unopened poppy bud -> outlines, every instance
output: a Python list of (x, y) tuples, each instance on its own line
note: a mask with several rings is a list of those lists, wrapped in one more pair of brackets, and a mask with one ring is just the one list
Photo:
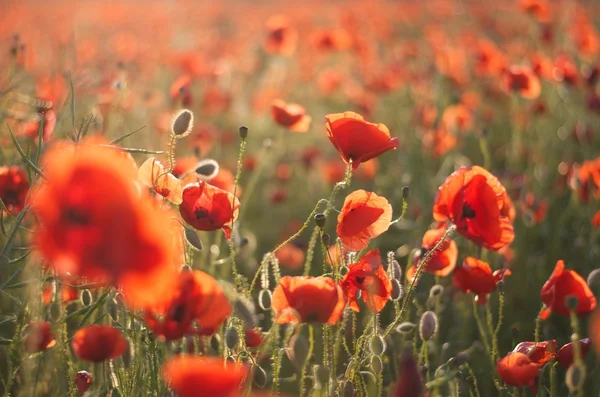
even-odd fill
[(583, 385), (585, 377), (585, 367), (579, 365), (575, 363), (568, 368), (566, 375), (566, 382), (568, 389), (572, 392), (578, 391)]
[(390, 265), (392, 268), (393, 278), (399, 281), (403, 280), (402, 279), (402, 270), (398, 262), (399, 261), (393, 260)]
[(371, 358), (370, 363), (373, 373), (378, 374), (382, 371), (383, 367), (383, 363), (380, 357), (381, 356), (373, 355)]
[(258, 365), (253, 365), (252, 368), (253, 381), (256, 386), (260, 388), (262, 388), (266, 387), (268, 381), (268, 377), (266, 372), (263, 368)]
[(496, 284), (497, 288), (500, 292), (503, 292), (504, 290), (504, 282), (503, 280), (499, 280)]
[(370, 341), (370, 346), (371, 352), (375, 355), (380, 355), (384, 353), (386, 347), (385, 343), (383, 339), (380, 335), (373, 335)]
[(565, 299), (565, 304), (567, 308), (571, 311), (573, 311), (577, 309), (578, 303), (578, 297), (575, 295), (568, 295)]
[(321, 237), (322, 242), (327, 248), (330, 244), (330, 241), (331, 239), (329, 234), (327, 233), (323, 233)]
[(202, 251), (203, 249), (203, 245), (196, 231), (190, 228), (185, 228), (184, 234), (186, 240), (191, 247), (196, 251)]
[(355, 395), (355, 389), (353, 383), (350, 381), (346, 381), (342, 389), (342, 396), (345, 397), (354, 397)]
[(416, 325), (410, 322), (404, 322), (400, 324), (399, 324), (396, 329), (397, 332), (405, 334), (412, 332), (416, 327)]
[(88, 289), (84, 289), (81, 294), (81, 301), (84, 306), (89, 306), (92, 302), (92, 297), (91, 293)]
[(422, 316), (420, 320), (419, 329), (420, 336), (423, 341), (428, 341), (434, 336), (437, 331), (438, 321), (437, 316), (434, 312), (430, 311), (426, 311)]
[(134, 347), (131, 341), (127, 340), (127, 347), (124, 352), (121, 358), (125, 367), (128, 368), (130, 367), (131, 363), (133, 360), (135, 354)]
[(181, 272), (184, 273), (189, 273), (193, 272), (193, 268), (190, 265), (186, 264), (181, 267)]
[(49, 316), (51, 320), (57, 321), (60, 319), (61, 315), (62, 307), (61, 309), (61, 304), (57, 302), (53, 302), (49, 307)]
[(259, 300), (259, 305), (262, 310), (269, 310), (271, 307), (272, 293), (269, 289), (264, 289), (259, 292), (258, 302)]
[(292, 361), (298, 368), (302, 368), (302, 366), (306, 360), (308, 355), (309, 348), (308, 343), (305, 337), (301, 335), (297, 335), (292, 341), (292, 358), (291, 356)]
[(244, 329), (248, 330), (256, 327), (257, 323), (254, 304), (249, 300), (245, 298), (239, 297), (234, 301), (234, 312), (237, 317), (241, 319), (244, 324)]
[(325, 224), (326, 218), (325, 214), (321, 213), (317, 213), (314, 217), (314, 220), (316, 224), (319, 228), (323, 228)]
[(89, 372), (83, 370), (78, 372), (77, 371), (74, 382), (77, 388), (78, 393), (79, 395), (83, 395), (89, 388), (90, 387), (92, 382), (92, 378)]
[(589, 273), (587, 280), (588, 285), (593, 288), (600, 285), (600, 269), (596, 269)]
[(183, 109), (177, 113), (173, 119), (172, 127), (172, 131), (173, 135), (177, 138), (182, 138), (190, 134), (192, 130), (193, 126), (194, 118), (193, 113), (187, 109)]
[(408, 201), (407, 200), (409, 196), (410, 188), (408, 186), (404, 186), (402, 189), (402, 197), (404, 201)]
[(118, 321), (118, 310), (119, 308), (117, 300), (113, 297), (110, 297), (107, 302), (107, 311), (112, 319), (114, 320), (112, 321)]
[(469, 353), (461, 352), (456, 355), (456, 356), (451, 358), (448, 362), (448, 366), (455, 369), (459, 367), (467, 362), (469, 357), (468, 354)]
[(204, 180), (209, 180), (214, 178), (218, 173), (220, 169), (218, 162), (212, 159), (206, 159), (199, 162), (196, 166), (194, 170), (196, 174)]
[(438, 284), (435, 284), (430, 290), (429, 294), (430, 298), (433, 298), (438, 296), (442, 294), (444, 290), (444, 287)]
[(396, 301), (400, 300), (403, 294), (403, 287), (399, 280), (393, 278), (392, 283), (392, 292), (390, 296), (391, 300)]
[(225, 337), (225, 346), (229, 349), (235, 349), (239, 343), (240, 339), (238, 331), (235, 327), (230, 327), (226, 330)]
[(248, 127), (246, 126), (240, 126), (239, 129), (239, 134), (242, 140), (244, 140), (247, 138), (248, 134)]
[(327, 384), (329, 382), (330, 378), (330, 369), (327, 367), (323, 365), (315, 365), (313, 369), (314, 371), (314, 375), (318, 386), (323, 386)]
[(219, 352), (220, 351), (221, 343), (221, 338), (219, 334), (215, 333), (211, 338), (210, 341), (210, 345), (211, 347), (215, 352)]

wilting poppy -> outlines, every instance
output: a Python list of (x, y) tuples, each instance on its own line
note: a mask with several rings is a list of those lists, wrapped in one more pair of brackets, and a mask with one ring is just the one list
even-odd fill
[(22, 211), (25, 205), (25, 201), (30, 187), (28, 180), (27, 174), (24, 169), (16, 166), (4, 166), (0, 168), (0, 198), (4, 204), (9, 213), (14, 215)]
[[(574, 342), (570, 342), (561, 347), (561, 348), (556, 355), (556, 358), (560, 365), (565, 368), (569, 368), (573, 364), (575, 355), (574, 350)], [(579, 350), (583, 359), (589, 351), (591, 347), (592, 341), (590, 338), (585, 338), (575, 342), (579, 344)]]
[(304, 263), (304, 259), (305, 255), (303, 250), (292, 243), (287, 243), (274, 253), (278, 260), (281, 267), (292, 270), (296, 270), (301, 269)]
[(173, 228), (164, 225), (173, 225), (172, 214), (168, 211), (158, 209), (135, 185), (135, 169), (131, 159), (117, 149), (81, 142), (75, 150), (75, 144), (61, 142), (57, 144), (42, 157), (42, 165), (48, 180), (40, 182), (31, 198), (31, 204), (40, 221), (40, 226), (34, 236), (36, 246), (61, 277), (68, 276), (72, 279), (85, 279), (89, 282), (111, 282), (121, 288), (127, 303), (139, 306), (155, 303), (167, 295), (175, 276), (173, 265), (180, 255), (180, 246), (173, 243)]
[(532, 70), (527, 67), (521, 66), (512, 66), (504, 73), (503, 88), (507, 93), (512, 93), (514, 92), (527, 99), (535, 99), (540, 95), (541, 89), (541, 84), (538, 77), (534, 74)]
[(438, 190), (433, 210), (434, 219), (440, 222), (449, 220), (455, 224), (459, 233), (479, 245), (485, 248), (496, 251), (512, 242), (514, 238), (514, 230), (509, 216), (511, 208), (510, 202), (504, 188), (498, 179), (486, 170), (478, 166), (474, 166), (470, 168), (462, 167), (449, 176)]
[(378, 156), (387, 151), (398, 148), (398, 138), (391, 138), (388, 128), (382, 124), (375, 124), (365, 121), (363, 117), (356, 113), (347, 111), (343, 113), (333, 114), (326, 115), (326, 127), (329, 139), (338, 151), (343, 159), (348, 164), (352, 164), (352, 168), (355, 169), (362, 163)]
[(339, 321), (346, 304), (344, 293), (341, 287), (332, 279), (328, 277), (286, 276), (281, 278), (279, 284), (275, 289), (272, 296), (272, 305), (275, 321), (280, 324), (314, 322), (333, 325)]
[(541, 292), (541, 300), (545, 304), (546, 308), (540, 312), (540, 318), (545, 319), (553, 312), (562, 315), (568, 316), (570, 312), (565, 301), (568, 297), (573, 296), (577, 298), (577, 306), (574, 311), (579, 315), (585, 315), (592, 311), (596, 306), (596, 299), (585, 280), (576, 271), (565, 269), (565, 265), (563, 260), (559, 260), (553, 272), (548, 280), (543, 286)]
[(239, 199), (233, 198), (233, 194), (213, 186), (203, 181), (185, 186), (183, 193), (183, 201), (179, 208), (182, 218), (189, 224), (198, 230), (207, 231), (213, 231), (219, 229), (223, 230), (228, 240), (232, 231), (233, 224), (239, 213)]
[(528, 386), (534, 386), (541, 367), (530, 359), (526, 354), (518, 352), (509, 352), (506, 356), (499, 360), (497, 364), (496, 371), (500, 377), (507, 385), (519, 387)]
[(92, 378), (88, 371), (80, 371), (76, 374), (74, 382), (77, 388), (78, 392), (79, 395), (83, 395), (89, 388), (90, 387), (92, 382)]
[(182, 200), (183, 189), (182, 182), (165, 168), (159, 161), (152, 157), (143, 162), (138, 171), (138, 180), (154, 190), (157, 193), (175, 204), (181, 204)]
[(266, 28), (267, 32), (264, 44), (264, 48), (266, 52), (286, 56), (290, 56), (296, 51), (298, 34), (294, 28), (290, 26), (288, 19), (284, 16), (280, 15), (276, 15), (268, 19), (266, 23)]
[(379, 250), (375, 249), (368, 252), (356, 263), (349, 265), (349, 270), (340, 283), (348, 298), (348, 304), (351, 309), (355, 311), (360, 311), (358, 303), (358, 294), (360, 290), (363, 301), (372, 312), (377, 313), (383, 309), (388, 300), (391, 295), (392, 289), (392, 284), (385, 270), (382, 265)]
[[(430, 257), (423, 271), (434, 274), (441, 277), (445, 277), (455, 269), (458, 253), (456, 242), (448, 238), (442, 244)], [(418, 253), (414, 256), (413, 265), (407, 270), (407, 279), (411, 280), (416, 270), (419, 260), (425, 256), (429, 250), (433, 249), (438, 243), (446, 232), (446, 228), (442, 226), (435, 229), (428, 230), (423, 237), (421, 247)]]
[(24, 341), (24, 345), (27, 352), (31, 354), (40, 352), (53, 346), (56, 344), (56, 339), (51, 330), (51, 325), (45, 321), (40, 321), (36, 322), (30, 322), (27, 331)]
[(228, 397), (238, 396), (238, 390), (248, 375), (248, 370), (246, 366), (239, 364), (235, 364), (216, 357), (178, 355), (168, 360), (162, 367), (162, 375), (168, 385), (172, 389), (181, 397), (213, 397), (217, 396)]
[(551, 360), (556, 356), (557, 347), (556, 340), (551, 340), (547, 341), (534, 342), (528, 341), (519, 343), (513, 350), (513, 352), (519, 352), (527, 355), (531, 361), (541, 366), (542, 366)]
[(100, 362), (106, 360), (114, 359), (121, 356), (125, 352), (128, 347), (128, 343), (119, 330), (113, 327), (105, 325), (92, 325), (88, 327), (80, 329), (75, 333), (72, 342), (72, 347), (76, 356), (85, 361)]
[(338, 224), (336, 230), (338, 236), (346, 247), (352, 250), (357, 251), (367, 247), (371, 239), (376, 237), (388, 230), (392, 217), (392, 207), (386, 199), (373, 193), (362, 190), (357, 190), (348, 195), (345, 199), (344, 204), (338, 217)]
[(200, 271), (184, 271), (179, 274), (179, 283), (169, 300), (151, 309), (146, 309), (144, 317), (147, 325), (157, 336), (166, 340), (174, 340), (190, 334), (212, 335), (231, 313), (231, 306), (218, 282), (212, 276)]
[(287, 103), (278, 99), (273, 102), (271, 108), (271, 115), (274, 121), (280, 125), (294, 132), (306, 132), (310, 126), (311, 118), (310, 116), (306, 114), (306, 110), (300, 105), (293, 103)]
[(467, 257), (461, 266), (456, 267), (453, 276), (453, 284), (465, 293), (473, 292), (476, 296), (478, 304), (485, 304), (487, 299), (487, 295), (493, 292), (497, 287), (497, 283), (502, 280), (507, 276), (511, 275), (510, 269), (502, 269), (492, 272), (490, 267), (487, 263), (472, 257)]

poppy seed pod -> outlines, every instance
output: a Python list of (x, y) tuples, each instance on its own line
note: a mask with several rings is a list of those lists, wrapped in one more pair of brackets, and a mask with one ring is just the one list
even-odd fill
[(354, 397), (355, 395), (355, 389), (353, 383), (350, 381), (346, 381), (342, 389), (342, 396), (345, 397)]
[(407, 201), (407, 200), (409, 196), (410, 188), (408, 186), (404, 186), (402, 189), (402, 195), (403, 201)]
[(255, 312), (255, 308), (253, 303), (247, 299), (242, 297), (238, 297), (234, 302), (233, 307), (234, 312), (237, 317), (241, 319), (244, 324), (244, 329), (248, 330), (257, 327), (257, 320)]
[(329, 246), (330, 244), (330, 235), (327, 233), (323, 233), (321, 237), (321, 239), (322, 243), (326, 246)]
[(240, 339), (238, 331), (235, 327), (230, 327), (226, 330), (225, 337), (225, 346), (229, 349), (235, 349), (239, 343)]
[(210, 345), (212, 349), (216, 352), (218, 352), (220, 351), (221, 343), (221, 338), (219, 334), (217, 333), (216, 333), (211, 337), (210, 341)]
[(385, 342), (381, 336), (379, 335), (373, 335), (370, 341), (370, 346), (371, 352), (375, 355), (380, 355), (384, 353), (386, 348)]
[(323, 213), (318, 213), (314, 215), (314, 220), (316, 224), (319, 228), (323, 228), (325, 224), (326, 218), (325, 214)]
[(371, 358), (370, 363), (372, 371), (376, 374), (378, 374), (382, 371), (383, 367), (383, 363), (380, 357), (381, 356), (373, 355)]
[(117, 300), (113, 297), (109, 298), (106, 305), (107, 305), (107, 311), (113, 320), (114, 321), (118, 321), (118, 310), (119, 308)]
[(200, 178), (207, 181), (213, 179), (218, 173), (220, 169), (218, 162), (212, 159), (206, 159), (199, 162), (196, 166), (194, 171)]
[(438, 323), (437, 315), (431, 311), (427, 311), (422, 315), (419, 326), (419, 330), (420, 336), (423, 341), (428, 341), (434, 336), (437, 331)]
[(416, 325), (410, 322), (403, 322), (396, 327), (396, 331), (400, 333), (406, 334), (412, 332), (416, 327)]
[(190, 228), (185, 228), (184, 231), (185, 238), (188, 243), (192, 248), (193, 250), (197, 251), (201, 251), (203, 250), (203, 246), (201, 241), (195, 230), (194, 230)]
[(323, 365), (315, 365), (313, 369), (314, 371), (314, 375), (317, 382), (316, 383), (318, 386), (322, 386), (326, 385), (329, 381), (331, 372), (329, 368)]
[(577, 364), (572, 364), (567, 371), (565, 380), (569, 390), (572, 392), (579, 390), (583, 385), (585, 377), (585, 367), (581, 366)]
[(240, 126), (239, 129), (239, 134), (242, 140), (244, 140), (247, 138), (248, 134), (248, 127), (246, 126)]
[(598, 286), (600, 285), (600, 269), (596, 269), (589, 273), (587, 280), (588, 285), (593, 288), (593, 287)]
[(62, 308), (60, 303), (55, 302), (50, 305), (48, 309), (49, 311), (49, 316), (51, 320), (57, 321), (60, 319), (61, 315)]
[(392, 287), (391, 300), (396, 301), (400, 300), (402, 298), (403, 292), (403, 287), (399, 280), (393, 278), (392, 283)]
[(174, 116), (172, 125), (171, 130), (173, 135), (177, 138), (182, 138), (190, 134), (192, 130), (194, 121), (194, 117), (192, 112), (187, 109), (183, 109)]
[(442, 294), (444, 290), (444, 287), (438, 284), (435, 284), (430, 290), (429, 294), (430, 298), (433, 298), (438, 296)]

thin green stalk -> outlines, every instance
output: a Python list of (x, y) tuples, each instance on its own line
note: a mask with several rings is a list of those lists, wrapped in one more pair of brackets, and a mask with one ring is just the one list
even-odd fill
[(302, 397), (305, 389), (306, 373), (307, 368), (314, 350), (314, 327), (313, 323), (308, 325), (309, 331), (309, 345), (307, 355), (304, 361), (301, 369), (300, 380), (299, 393), (300, 397)]
[[(235, 203), (237, 199), (237, 190), (242, 172), (243, 158), (246, 146), (246, 139), (243, 137), (240, 146), (237, 164), (237, 169), (234, 184), (231, 207), (234, 214), (235, 212)], [(234, 239), (230, 237), (229, 241), (230, 255), (230, 260), (235, 284), (237, 289), (240, 290), (244, 287), (243, 286), (238, 273), (237, 268), (235, 261), (236, 252), (235, 250)], [(232, 216), (232, 224), (231, 226), (233, 230), (234, 224), (234, 220)]]
[(498, 338), (502, 323), (503, 319), (504, 299), (504, 292), (501, 291), (499, 294), (499, 298), (498, 305), (499, 305), (498, 312), (498, 317), (497, 321), (496, 326), (493, 332), (492, 343), (492, 361), (496, 362), (496, 358), (498, 355)]

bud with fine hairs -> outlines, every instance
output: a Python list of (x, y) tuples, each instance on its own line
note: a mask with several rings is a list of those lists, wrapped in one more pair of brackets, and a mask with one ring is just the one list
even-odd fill
[(171, 130), (173, 135), (177, 138), (181, 138), (185, 137), (191, 133), (193, 127), (194, 119), (193, 113), (187, 109), (183, 109), (174, 116), (172, 125)]
[(420, 320), (419, 329), (420, 336), (423, 341), (428, 341), (434, 336), (437, 331), (438, 323), (437, 315), (431, 311), (426, 311), (422, 316)]
[(220, 168), (218, 162), (212, 159), (206, 159), (199, 162), (195, 167), (194, 172), (203, 180), (208, 181), (214, 178), (218, 173)]

